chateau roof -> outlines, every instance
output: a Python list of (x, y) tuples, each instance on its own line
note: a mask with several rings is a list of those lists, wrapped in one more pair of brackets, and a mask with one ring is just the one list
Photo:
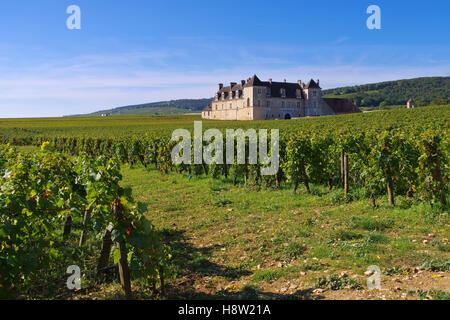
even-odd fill
[(270, 88), (271, 90), (271, 97), (281, 97), (281, 89), (285, 89), (286, 94), (286, 98), (297, 98), (297, 90), (301, 90), (302, 96), (302, 98), (305, 98), (300, 86), (298, 83), (276, 82), (263, 82), (263, 85)]
[(263, 82), (255, 75), (253, 77), (249, 78), (244, 86), (245, 87), (262, 86), (264, 86)]
[(303, 88), (308, 89), (321, 89), (319, 85), (312, 79), (306, 84), (307, 85)]
[(359, 108), (354, 105), (349, 99), (335, 98), (323, 98), (323, 99), (330, 108), (337, 114), (355, 113), (359, 113), (362, 112)]
[[(285, 89), (286, 94), (286, 98), (297, 98), (297, 90), (301, 90), (301, 97), (305, 98), (304, 92), (299, 83), (278, 82), (268, 81), (261, 81), (255, 74), (252, 77), (238, 83), (232, 83), (228, 86), (224, 86), (216, 92), (221, 94), (225, 93), (225, 98), (232, 91), (244, 90), (244, 88), (257, 86), (262, 87), (270, 88), (271, 93), (271, 97), (281, 97), (281, 89)], [(305, 87), (304, 89), (315, 88), (321, 89), (315, 81), (311, 79)]]
[(204, 111), (212, 111), (212, 107), (211, 104), (207, 105), (203, 110)]

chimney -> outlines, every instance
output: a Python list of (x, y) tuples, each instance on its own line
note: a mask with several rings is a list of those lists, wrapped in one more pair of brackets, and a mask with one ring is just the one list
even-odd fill
[(300, 87), (303, 88), (303, 85), (301, 80), (298, 80), (297, 82)]
[(321, 80), (317, 79), (317, 83), (318, 87), (320, 83), (320, 81)]
[(271, 85), (272, 83), (272, 78), (269, 78), (269, 81)]
[(219, 83), (219, 89), (220, 91), (223, 87), (223, 84), (221, 83)]
[(234, 88), (232, 87), (234, 86), (238, 83), (232, 82), (230, 82), (230, 89)]
[(283, 82), (286, 83), (286, 79), (284, 79)]
[(246, 81), (245, 80), (241, 80), (241, 85), (244, 86)]

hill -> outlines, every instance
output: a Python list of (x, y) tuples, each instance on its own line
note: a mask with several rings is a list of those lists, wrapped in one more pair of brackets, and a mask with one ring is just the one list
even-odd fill
[[(412, 79), (391, 81), (355, 86), (351, 86), (325, 90), (323, 92), (325, 98), (349, 98), (357, 107), (401, 106), (405, 106), (408, 99), (412, 98), (415, 102), (416, 106), (450, 104), (450, 77), (426, 77)], [(198, 113), (211, 102), (211, 98), (203, 99), (184, 99), (149, 103), (137, 105), (132, 105), (98, 111), (87, 115), (90, 116), (98, 116), (105, 114), (116, 116), (119, 115), (166, 115), (175, 114)]]
[(211, 99), (181, 99), (179, 100), (163, 101), (136, 105), (132, 105), (103, 110), (88, 114), (88, 116), (99, 116), (103, 114), (106, 114), (114, 116), (121, 115), (162, 115), (175, 114), (198, 113), (202, 111), (204, 107), (208, 105)]
[(341, 98), (349, 98), (357, 107), (377, 107), (381, 105), (405, 105), (408, 100), (412, 98), (417, 106), (422, 106), (432, 104), (437, 105), (450, 103), (450, 77), (428, 77), (424, 78), (419, 78), (384, 82), (355, 86), (351, 86), (325, 90), (323, 92), (324, 96), (330, 98), (336, 97)]

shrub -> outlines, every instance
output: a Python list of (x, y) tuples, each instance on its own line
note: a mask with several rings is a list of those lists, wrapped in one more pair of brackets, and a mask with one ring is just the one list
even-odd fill
[(348, 275), (339, 276), (337, 275), (330, 275), (325, 278), (320, 278), (316, 280), (316, 287), (325, 289), (334, 290), (350, 289), (355, 290), (360, 290), (363, 288), (362, 287), (359, 283), (352, 279), (350, 279)]

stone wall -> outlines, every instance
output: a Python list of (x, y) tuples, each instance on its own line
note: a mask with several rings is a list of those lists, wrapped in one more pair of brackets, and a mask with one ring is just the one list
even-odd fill
[(327, 115), (334, 115), (335, 113), (326, 103), (322, 98), (321, 89), (304, 89), (306, 99), (282, 98), (267, 96), (266, 87), (253, 86), (244, 88), (242, 97), (238, 99), (213, 100), (211, 104), (212, 110), (203, 112), (202, 117), (206, 119), (219, 120), (255, 120), (278, 119)]

